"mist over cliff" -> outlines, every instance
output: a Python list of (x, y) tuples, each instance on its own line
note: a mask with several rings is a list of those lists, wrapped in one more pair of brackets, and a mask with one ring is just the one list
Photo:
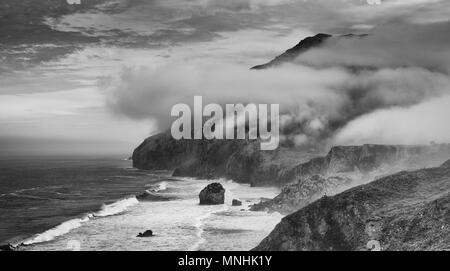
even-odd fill
[[(235, 1), (199, 0), (164, 1), (160, 0), (92, 0), (82, 5), (70, 5), (64, 0), (6, 0), (0, 2), (0, 54), (2, 83), (2, 122), (10, 126), (0, 135), (7, 138), (28, 137), (29, 123), (37, 126), (40, 135), (46, 139), (78, 137), (82, 134), (94, 135), (99, 124), (109, 124), (109, 134), (98, 136), (119, 141), (136, 130), (132, 142), (165, 130), (171, 125), (170, 108), (177, 103), (192, 103), (193, 95), (202, 95), (206, 103), (278, 103), (281, 107), (282, 141), (284, 146), (321, 148), (324, 152), (334, 145), (383, 144), (428, 144), (431, 140), (440, 143), (448, 142), (449, 132), (445, 117), (448, 113), (448, 1), (412, 1), (390, 0), (376, 6), (360, 0), (344, 1), (239, 0)], [(76, 92), (82, 87), (91, 96), (80, 102), (60, 92), (58, 105), (51, 106), (54, 96), (44, 94), (65, 90), (70, 87)], [(72, 113), (70, 121), (55, 121), (55, 115), (66, 112), (58, 108), (67, 102), (84, 109)], [(30, 100), (44, 99), (42, 107), (34, 103), (16, 103), (19, 94), (30, 93)], [(266, 70), (249, 70), (249, 68), (267, 63), (276, 57), (278, 64)], [(83, 130), (79, 134), (73, 129), (67, 129), (67, 122)], [(102, 100), (91, 109), (91, 101), (99, 96)], [(86, 119), (96, 123), (88, 127), (84, 126)], [(35, 118), (36, 111), (44, 113)]]
[(322, 34), (307, 38), (275, 59), (276, 65), (259, 66), (253, 70), (224, 61), (219, 64), (206, 59), (192, 59), (189, 66), (177, 63), (141, 69), (128, 69), (122, 74), (117, 86), (110, 89), (111, 96), (108, 103), (114, 112), (138, 119), (156, 119), (161, 130), (167, 129), (172, 121), (168, 113), (172, 105), (179, 103), (192, 104), (192, 96), (202, 95), (206, 103), (280, 103), (282, 142), (288, 146), (332, 146), (338, 144), (427, 144), (433, 141), (440, 143), (449, 142), (450, 129), (442, 124), (449, 112), (450, 90), (448, 39), (446, 34), (450, 28), (450, 23), (440, 23), (417, 26), (406, 23), (383, 25), (365, 35), (342, 35), (332, 36)]

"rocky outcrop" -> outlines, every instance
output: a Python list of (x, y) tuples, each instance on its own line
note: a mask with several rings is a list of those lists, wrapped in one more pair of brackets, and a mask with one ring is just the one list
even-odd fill
[[(270, 68), (278, 66), (282, 64), (292, 62), (298, 58), (302, 54), (312, 49), (321, 47), (328, 41), (332, 39), (345, 39), (363, 38), (367, 36), (367, 34), (361, 34), (359, 35), (351, 34), (336, 36), (321, 33), (314, 36), (306, 38), (302, 40), (296, 45), (275, 58), (271, 61), (265, 64), (255, 66), (250, 69), (257, 70), (261, 70)], [(350, 68), (356, 68), (354, 67), (347, 67)]]
[(440, 167), (408, 172), (401, 172), (352, 189), (332, 197), (325, 197), (282, 219), (270, 235), (263, 240), (255, 249), (265, 251), (292, 250), (445, 250), (450, 248), (450, 168), (449, 161)]
[(142, 238), (151, 237), (155, 236), (153, 235), (153, 231), (152, 230), (148, 230), (143, 233), (139, 233), (137, 236), (137, 237)]
[(232, 201), (232, 206), (242, 206), (242, 202), (240, 200), (234, 199)]
[(306, 163), (300, 164), (287, 172), (281, 177), (283, 182), (288, 182), (295, 181), (300, 178), (304, 178), (315, 175), (330, 176), (341, 174), (347, 176), (352, 173), (359, 173), (365, 175), (371, 175), (371, 177), (383, 176), (404, 170), (438, 166), (450, 156), (450, 145), (446, 144), (423, 146), (381, 145), (375, 145), (367, 144), (360, 146), (341, 146), (333, 147), (326, 156), (315, 158)]
[(200, 205), (217, 205), (224, 204), (225, 198), (225, 190), (221, 184), (219, 183), (213, 183), (211, 184), (210, 184), (201, 191), (199, 195)]
[(134, 167), (141, 169), (158, 170), (173, 170), (173, 175), (180, 177), (194, 177), (211, 179), (216, 178), (228, 178), (240, 183), (248, 183), (255, 186), (270, 185), (276, 185), (281, 176), (301, 162), (305, 162), (312, 158), (313, 154), (293, 149), (289, 149), (281, 147), (274, 151), (261, 151), (259, 142), (247, 140), (174, 140), (169, 132), (153, 136), (145, 140), (134, 152), (132, 157)]
[(306, 163), (298, 165), (281, 177), (283, 183), (293, 182), (286, 186), (279, 195), (272, 200), (262, 202), (251, 206), (252, 211), (274, 211), (286, 214), (291, 213), (326, 195), (331, 196), (344, 191), (352, 187), (368, 183), (378, 178), (403, 170), (410, 170), (438, 166), (450, 156), (450, 147), (446, 145), (416, 146), (363, 145), (361, 146), (333, 147), (326, 156), (313, 159)]
[(449, 160), (445, 162), (441, 167), (450, 167), (450, 160)]
[(141, 169), (160, 170), (173, 170), (173, 175), (181, 177), (194, 177), (211, 179), (216, 178), (228, 178), (240, 183), (248, 183), (254, 186), (274, 185), (281, 186), (293, 182), (297, 182), (301, 179), (316, 175), (321, 175), (327, 177), (345, 175), (356, 173), (358, 177), (368, 175), (367, 178), (371, 180), (376, 177), (382, 176), (406, 169), (416, 169), (441, 165), (450, 155), (450, 145), (408, 146), (365, 145), (361, 146), (342, 146), (332, 148), (327, 155), (318, 158), (316, 153), (309, 153), (303, 150), (281, 147), (274, 151), (260, 151), (259, 141), (241, 140), (175, 140), (169, 132), (153, 136), (145, 140), (134, 152), (132, 157), (134, 167)]
[(329, 177), (325, 177), (318, 175), (313, 175), (313, 176), (300, 179), (298, 182), (287, 185), (284, 187), (279, 195), (273, 199), (269, 200), (264, 200), (257, 204), (253, 205), (250, 209), (252, 211), (261, 211), (278, 212), (284, 214), (289, 214), (325, 196), (334, 195), (345, 190), (353, 185), (353, 180), (347, 177), (341, 177), (337, 176)]
[(156, 194), (148, 191), (145, 191), (141, 193), (136, 195), (136, 198), (140, 201), (168, 201), (176, 199), (173, 197), (162, 195)]
[(260, 70), (269, 68), (288, 62), (292, 61), (296, 58), (301, 54), (313, 48), (316, 48), (323, 44), (325, 41), (332, 37), (331, 35), (321, 33), (316, 35), (312, 37), (308, 37), (299, 42), (297, 45), (292, 48), (288, 49), (288, 50), (271, 61), (265, 64), (252, 67), (251, 69)]

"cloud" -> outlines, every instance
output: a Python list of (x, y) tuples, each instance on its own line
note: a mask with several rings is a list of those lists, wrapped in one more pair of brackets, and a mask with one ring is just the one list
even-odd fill
[[(348, 77), (346, 72), (336, 69), (317, 71), (307, 67), (297, 66), (285, 67), (277, 70), (257, 71), (251, 71), (246, 67), (229, 64), (214, 65), (196, 63), (188, 66), (172, 63), (172, 64), (154, 68), (148, 68), (128, 69), (124, 70), (120, 79), (110, 91), (108, 103), (114, 112), (136, 119), (155, 118), (159, 121), (161, 129), (167, 129), (170, 122), (170, 110), (173, 105), (180, 103), (192, 104), (194, 95), (202, 95), (205, 104), (213, 102), (222, 104), (231, 103), (277, 103), (282, 105), (282, 111), (287, 114), (293, 112), (300, 114), (307, 114), (299, 112), (310, 108), (309, 102), (314, 101), (319, 104), (329, 104), (334, 100), (339, 99), (338, 94), (330, 91), (333, 86), (342, 82)], [(332, 111), (330, 106), (326, 111)]]
[[(282, 112), (282, 130), (285, 141), (294, 145), (314, 144), (324, 146), (334, 140), (347, 143), (357, 139), (363, 129), (383, 112), (394, 115), (448, 94), (449, 78), (448, 29), (449, 2), (437, 0), (385, 0), (379, 5), (369, 5), (366, 0), (308, 0), (300, 1), (266, 0), (219, 1), (215, 0), (130, 0), (118, 9), (109, 8), (99, 11), (68, 15), (48, 21), (52, 26), (63, 31), (80, 31), (90, 35), (111, 35), (115, 47), (99, 47), (98, 51), (105, 52), (116, 62), (113, 70), (108, 63), (94, 68), (109, 78), (103, 79), (107, 107), (117, 116), (138, 120), (157, 122), (160, 132), (171, 124), (170, 109), (176, 103), (192, 103), (193, 95), (203, 95), (205, 103), (280, 103)], [(40, 97), (8, 97), (15, 105), (2, 108), (5, 115), (22, 121), (30, 108), (44, 116), (46, 125), (40, 125), (41, 119), (32, 121), (42, 128), (40, 132), (90, 137), (97, 136), (99, 123), (108, 121), (110, 128), (100, 136), (138, 136), (125, 134), (134, 126), (112, 121), (102, 116), (95, 120), (89, 109), (75, 121), (72, 130), (67, 128), (68, 117), (79, 114), (78, 101), (82, 96), (75, 94), (61, 101), (44, 98), (46, 107), (42, 107)], [(291, 47), (307, 35), (315, 34), (320, 31), (343, 34), (351, 32), (371, 32), (365, 39), (332, 39), (325, 47), (304, 54), (296, 63), (265, 71), (249, 71), (249, 67), (263, 63)], [(379, 130), (364, 136), (367, 141), (388, 141), (389, 137), (383, 138), (384, 131), (390, 131), (393, 126), (390, 122), (378, 121)], [(94, 63), (97, 56), (72, 60), (68, 63)], [(445, 133), (431, 125), (428, 130), (438, 138), (445, 138)], [(419, 133), (417, 137), (411, 133), (412, 141), (427, 141), (428, 138)], [(93, 101), (96, 108), (104, 105), (96, 99), (84, 99), (87, 105)], [(132, 46), (127, 49), (119, 48), (125, 44), (150, 48), (137, 50)], [(20, 132), (27, 131), (29, 126), (16, 124)], [(68, 78), (68, 64), (59, 78)], [(84, 126), (84, 120), (92, 120), (88, 128)], [(75, 67), (92, 76), (92, 71)], [(124, 66), (116, 74), (116, 64)], [(48, 83), (38, 89), (48, 89)], [(98, 58), (104, 60), (104, 56), (100, 54)], [(55, 122), (55, 116), (62, 117)]]
[(316, 144), (330, 139), (338, 131), (354, 120), (378, 110), (394, 107), (404, 107), (413, 105), (434, 97), (438, 97), (447, 93), (450, 82), (448, 77), (419, 68), (385, 69), (354, 74), (344, 69), (333, 68), (317, 70), (309, 67), (294, 65), (287, 65), (278, 69), (262, 71), (250, 71), (239, 66), (225, 65), (218, 67), (195, 65), (189, 67), (174, 64), (153, 69), (147, 68), (125, 70), (120, 81), (110, 92), (108, 104), (114, 112), (135, 119), (157, 119), (160, 130), (168, 129), (171, 122), (170, 108), (177, 103), (186, 103), (191, 105), (195, 95), (204, 96), (204, 103), (257, 103), (279, 104), (283, 116), (281, 129), (285, 139), (297, 144)]
[[(170, 108), (177, 103), (185, 103), (192, 104), (193, 96), (200, 95), (204, 97), (205, 103), (257, 103), (280, 104), (282, 116), (282, 133), (285, 140), (293, 144), (332, 144), (337, 133), (342, 133), (343, 129), (355, 121), (366, 121), (365, 116), (392, 108), (407, 108), (430, 100), (448, 95), (450, 86), (448, 49), (449, 39), (445, 34), (449, 23), (435, 23), (427, 25), (404, 24), (388, 24), (377, 29), (364, 38), (349, 38), (333, 39), (323, 47), (301, 55), (294, 64), (287, 64), (278, 68), (259, 71), (248, 70), (248, 66), (239, 65), (232, 59), (222, 58), (218, 56), (192, 57), (187, 63), (185, 58), (170, 61), (166, 64), (152, 67), (131, 67), (124, 69), (121, 75), (109, 90), (108, 106), (117, 114), (127, 116), (134, 119), (150, 119), (157, 120), (160, 130), (167, 129), (171, 123)], [(346, 140), (351, 141), (351, 136), (345, 136)], [(353, 136), (357, 133), (346, 133)]]
[(226, 1), (220, 0), (206, 0), (206, 7), (210, 10), (220, 10), (237, 11), (241, 11), (245, 10), (245, 11), (261, 9), (261, 8), (268, 7), (278, 6), (293, 3), (295, 0), (230, 0)]
[(381, 144), (427, 144), (431, 142), (442, 143), (446, 143), (450, 142), (450, 127), (448, 124), (448, 116), (450, 116), (450, 96), (446, 96), (425, 101), (417, 105), (403, 108), (401, 107), (395, 107), (387, 109), (379, 110), (363, 116), (349, 123), (337, 133), (333, 140), (337, 144), (363, 144), (367, 142)]
[(322, 47), (308, 52), (302, 55), (298, 59), (299, 63), (317, 66), (339, 66), (362, 67), (376, 68), (391, 67), (421, 67), (427, 69), (448, 73), (450, 69), (450, 35), (448, 35), (450, 28), (450, 22), (419, 25), (401, 22), (397, 22), (379, 26), (366, 37), (362, 38), (337, 38), (331, 39)]
[(450, 5), (447, 0), (387, 0), (377, 5), (371, 5), (365, 0), (305, 0), (301, 1), (287, 0), (187, 0), (122, 0), (122, 5), (106, 8), (100, 11), (90, 11), (49, 19), (48, 23), (54, 28), (63, 31), (75, 31), (90, 35), (114, 38), (110, 40), (117, 43), (132, 42), (129, 37), (135, 37), (134, 42), (141, 46), (149, 45), (156, 46), (162, 41), (163, 45), (184, 42), (204, 41), (207, 39), (220, 38), (222, 31), (240, 31), (246, 29), (281, 29), (301, 29), (314, 32), (347, 33), (352, 32), (362, 32), (379, 25), (394, 21), (402, 21), (420, 24), (427, 24), (431, 22), (449, 22)]

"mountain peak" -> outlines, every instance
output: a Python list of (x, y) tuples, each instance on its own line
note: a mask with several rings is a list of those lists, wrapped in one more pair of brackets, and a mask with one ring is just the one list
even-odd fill
[[(275, 58), (271, 61), (265, 64), (255, 66), (250, 69), (255, 70), (261, 70), (274, 67), (282, 64), (291, 62), (297, 58), (297, 57), (311, 49), (318, 48), (324, 44), (328, 39), (335, 37), (332, 35), (323, 33), (319, 33), (319, 34), (305, 38), (296, 45)], [(351, 33), (349, 34), (334, 36), (338, 39), (351, 39), (364, 38), (368, 36), (367, 34), (353, 34)]]
[(296, 45), (290, 49), (289, 49), (271, 61), (265, 64), (255, 66), (250, 69), (256, 70), (260, 70), (265, 69), (282, 64), (282, 63), (289, 62), (293, 60), (301, 54), (311, 49), (319, 46), (332, 36), (332, 35), (322, 33), (316, 34), (318, 35), (308, 37), (302, 40)]

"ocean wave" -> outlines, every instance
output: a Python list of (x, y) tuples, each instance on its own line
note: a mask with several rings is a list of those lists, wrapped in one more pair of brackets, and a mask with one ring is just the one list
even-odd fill
[(0, 197), (13, 196), (17, 197), (20, 195), (17, 193), (22, 193), (24, 192), (36, 190), (42, 188), (40, 187), (35, 187), (31, 188), (23, 189), (13, 191), (13, 192), (2, 194), (0, 194)]
[(117, 175), (116, 176), (112, 176), (109, 178), (113, 178), (128, 179), (136, 179), (139, 177), (133, 176)]
[(5, 196), (25, 199), (38, 200), (45, 201), (54, 200), (58, 200), (54, 198), (42, 197), (32, 195), (28, 195), (13, 193), (12, 193), (5, 195)]
[(131, 198), (124, 199), (114, 203), (107, 205), (103, 205), (100, 211), (97, 212), (92, 215), (95, 217), (103, 217), (115, 215), (119, 214), (125, 211), (130, 207), (139, 203), (139, 202), (136, 197), (129, 197)]
[(120, 200), (111, 204), (103, 205), (100, 210), (94, 213), (89, 213), (84, 216), (85, 217), (72, 219), (64, 222), (57, 226), (42, 233), (36, 235), (26, 240), (21, 243), (23, 245), (30, 245), (38, 243), (46, 242), (54, 240), (55, 238), (66, 234), (75, 229), (80, 227), (91, 219), (98, 217), (104, 217), (116, 215), (121, 213), (125, 211), (130, 207), (139, 203), (136, 197), (131, 197), (126, 199)]
[(154, 192), (158, 192), (162, 191), (167, 190), (167, 181), (166, 183), (165, 181), (160, 183), (156, 186), (157, 187), (153, 189)]
[(146, 187), (150, 187), (150, 189), (144, 190), (148, 193), (154, 193), (164, 191), (168, 189), (168, 183), (165, 181), (154, 184), (150, 184), (146, 185)]
[(24, 241), (22, 244), (25, 245), (30, 245), (38, 243), (47, 242), (52, 240), (59, 236), (66, 234), (72, 230), (81, 227), (82, 223), (86, 222), (90, 219), (90, 215), (86, 215), (84, 218), (76, 219), (69, 220), (53, 228)]

